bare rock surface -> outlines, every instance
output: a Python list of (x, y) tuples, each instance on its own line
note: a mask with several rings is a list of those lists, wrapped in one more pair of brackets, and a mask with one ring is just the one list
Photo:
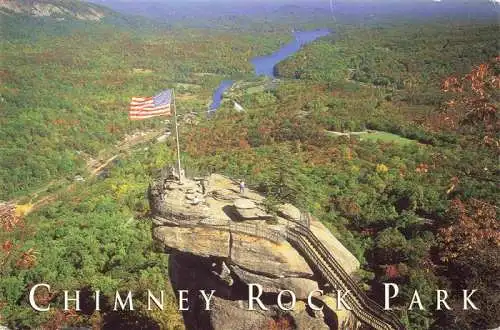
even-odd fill
[(153, 234), (154, 238), (166, 247), (184, 252), (188, 252), (196, 255), (205, 256), (213, 256), (226, 257), (229, 255), (230, 247), (230, 233), (209, 228), (186, 228), (178, 227), (162, 226), (154, 229)]
[(271, 319), (272, 321), (272, 313), (267, 313), (264, 311), (254, 312), (256, 311), (251, 311), (244, 307), (244, 301), (234, 301), (221, 299), (216, 297), (213, 304), (212, 309), (213, 313), (210, 319), (210, 324), (213, 329), (242, 329), (257, 330), (266, 329), (269, 325)]
[(258, 274), (241, 268), (236, 265), (232, 265), (231, 269), (240, 280), (246, 283), (258, 283), (262, 285), (265, 292), (279, 293), (282, 290), (290, 290), (296, 294), (297, 299), (307, 299), (309, 293), (319, 288), (318, 283), (312, 279), (297, 277), (272, 277)]
[(257, 206), (255, 202), (247, 198), (236, 198), (233, 203), (236, 211), (238, 215), (242, 220), (263, 219), (267, 219), (272, 218), (272, 215), (266, 213), (264, 209), (258, 206)]
[(338, 306), (337, 298), (330, 295), (325, 295), (321, 297), (318, 298), (325, 303), (324, 304), (325, 309), (328, 309), (330, 313), (335, 313), (337, 323), (340, 329), (341, 328), (348, 327), (350, 320), (350, 312), (346, 309), (345, 308), (339, 309)]
[(320, 222), (316, 219), (312, 218), (310, 226), (311, 231), (321, 240), (330, 251), (337, 260), (348, 274), (352, 274), (360, 268), (360, 263), (352, 253), (344, 247), (336, 237)]
[(300, 210), (293, 205), (288, 203), (282, 205), (280, 205), (278, 211), (279, 209), (279, 215), (284, 218), (290, 220), (300, 220), (301, 214)]
[(100, 6), (93, 4), (86, 4), (75, 6), (74, 3), (62, 1), (56, 2), (52, 2), (44, 0), (21, 1), (7, 0), (0, 0), (0, 13), (8, 15), (17, 14), (29, 15), (36, 17), (53, 17), (62, 20), (69, 18), (86, 21), (99, 21), (109, 14), (108, 10)]
[[(268, 294), (262, 299), (267, 310), (263, 310), (256, 304), (254, 310), (250, 310), (246, 293), (248, 289), (243, 281), (238, 280), (231, 286), (226, 285), (212, 269), (212, 264), (221, 262), (218, 259), (198, 257), (189, 254), (176, 252), (170, 256), (169, 274), (174, 291), (183, 290), (188, 290), (189, 310), (183, 312), (185, 323), (187, 329), (229, 329), (233, 330), (266, 329), (271, 329), (275, 328), (308, 330), (313, 329), (321, 330), (332, 329), (330, 322), (314, 316), (303, 301), (299, 300), (291, 312), (285, 313), (279, 309), (275, 302), (276, 294)], [(216, 290), (210, 302), (210, 310), (205, 312), (205, 303), (198, 290)]]
[(252, 201), (248, 199), (243, 198), (239, 198), (235, 200), (234, 201), (234, 206), (238, 209), (253, 209), (257, 208), (256, 204)]
[(284, 276), (294, 276), (309, 277), (315, 274), (301, 255), (286, 241), (280, 244), (277, 244), (265, 239), (246, 235), (233, 233), (232, 238), (231, 254), (230, 258), (235, 264), (247, 269), (252, 270), (258, 273), (266, 274), (277, 277)]
[[(250, 189), (240, 194), (238, 182), (217, 174), (192, 180), (184, 178), (180, 183), (177, 176), (157, 182), (150, 189), (151, 208), (154, 218), (153, 236), (170, 254), (170, 280), (175, 290), (190, 290), (189, 297), (190, 310), (183, 313), (186, 329), (261, 329), (277, 327), (286, 324), (291, 329), (336, 329), (337, 317), (329, 307), (334, 301), (329, 298), (320, 297), (319, 293), (312, 294), (318, 304), (325, 306), (325, 313), (314, 314), (304, 303), (311, 292), (325, 288), (322, 276), (287, 239), (287, 227), (304, 221), (301, 211), (292, 204), (279, 205), (276, 214), (268, 214), (264, 205), (264, 196)], [(309, 228), (325, 245), (349, 274), (359, 269), (359, 262), (319, 221), (312, 219)], [(268, 310), (248, 311), (249, 284), (261, 285), (263, 292), (263, 301)], [(297, 298), (296, 308), (290, 311), (282, 311), (278, 309), (276, 298), (281, 290), (291, 290)], [(204, 303), (197, 290), (215, 289), (216, 293), (209, 311), (204, 311)], [(338, 320), (349, 320), (349, 313), (339, 315)]]

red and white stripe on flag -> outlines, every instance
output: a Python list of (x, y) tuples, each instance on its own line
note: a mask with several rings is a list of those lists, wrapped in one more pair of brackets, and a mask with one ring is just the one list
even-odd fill
[(133, 97), (129, 105), (129, 112), (128, 112), (130, 120), (139, 120), (161, 116), (171, 116), (171, 108), (170, 103), (165, 103), (155, 104), (155, 101), (153, 97)]

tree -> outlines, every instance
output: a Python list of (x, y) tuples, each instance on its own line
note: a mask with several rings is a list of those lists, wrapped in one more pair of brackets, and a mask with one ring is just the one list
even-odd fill
[[(453, 299), (454, 311), (449, 315), (441, 315), (440, 324), (446, 324), (447, 330), (449, 323), (453, 325), (450, 329), (465, 329), (492, 328), (497, 326), (500, 322), (500, 298), (498, 294), (498, 278), (500, 278), (500, 227), (495, 206), (479, 200), (472, 199), (466, 202), (458, 200), (453, 201), (447, 213), (451, 224), (439, 230), (440, 254), (441, 259), (447, 268), (447, 274), (453, 288), (459, 290), (468, 289), (470, 293), (474, 289), (478, 291), (473, 298), (480, 311), (471, 310), (462, 310), (461, 299)], [(451, 323), (450, 318), (455, 318)]]
[(500, 224), (497, 219), (496, 208), (494, 205), (474, 199), (464, 203), (460, 200), (456, 199), (451, 204), (447, 213), (450, 225), (439, 230), (439, 234), (441, 251), (441, 260), (445, 262), (452, 262), (462, 254), (471, 251), (476, 251), (486, 247), (496, 248), (500, 248)]
[(382, 264), (396, 264), (407, 260), (409, 251), (408, 247), (408, 243), (405, 237), (398, 229), (394, 228), (387, 228), (379, 233), (376, 238), (375, 241), (374, 255), (377, 263)]

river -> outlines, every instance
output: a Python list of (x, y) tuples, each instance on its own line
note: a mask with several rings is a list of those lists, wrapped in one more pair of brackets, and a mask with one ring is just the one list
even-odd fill
[[(285, 45), (275, 52), (269, 55), (261, 56), (251, 59), (251, 62), (254, 67), (254, 71), (257, 76), (263, 75), (272, 78), (276, 78), (274, 74), (274, 67), (280, 62), (297, 52), (303, 46), (321, 37), (323, 37), (331, 33), (331, 31), (327, 29), (317, 29), (319, 30), (307, 31), (298, 31), (294, 32), (295, 40)], [(215, 91), (212, 98), (212, 103), (210, 106), (210, 111), (214, 111), (219, 108), (222, 101), (224, 92), (233, 85), (234, 81), (230, 80), (223, 80)]]

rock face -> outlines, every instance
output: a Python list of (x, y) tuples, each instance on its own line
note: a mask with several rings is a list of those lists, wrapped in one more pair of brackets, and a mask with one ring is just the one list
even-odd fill
[(323, 242), (330, 251), (334, 252), (334, 255), (347, 273), (351, 274), (360, 268), (360, 263), (338, 240), (322, 223), (314, 219), (310, 222), (310, 228), (313, 233)]
[(209, 228), (193, 228), (171, 227), (163, 226), (154, 229), (154, 237), (158, 239), (165, 247), (202, 256), (207, 256), (228, 257), (230, 253), (230, 233)]
[(236, 264), (255, 273), (259, 273), (275, 277), (312, 277), (314, 273), (304, 259), (288, 242), (284, 241), (278, 245), (265, 239), (237, 233), (232, 233), (232, 242), (230, 259)]
[[(286, 240), (287, 227), (302, 219), (300, 210), (290, 204), (279, 205), (277, 214), (269, 213), (263, 205), (264, 197), (249, 189), (240, 195), (238, 183), (219, 175), (193, 180), (183, 179), (181, 184), (171, 176), (165, 175), (150, 188), (151, 207), (154, 218), (153, 236), (170, 255), (170, 279), (174, 290), (188, 290), (189, 310), (183, 314), (187, 329), (233, 329), (237, 330), (277, 328), (302, 329), (337, 329), (337, 319), (344, 320), (350, 313), (336, 315), (330, 306), (331, 301), (315, 290), (325, 289), (325, 282), (299, 251)], [(310, 228), (350, 274), (359, 268), (359, 262), (319, 221), (312, 219)], [(278, 308), (277, 297), (282, 290), (291, 290), (298, 301), (292, 311), (283, 311)], [(262, 301), (267, 311), (256, 305), (256, 310), (248, 310), (249, 287), (256, 284), (262, 288)], [(205, 311), (205, 302), (198, 290), (215, 290), (209, 310)], [(310, 292), (316, 305), (325, 307), (323, 313), (316, 313), (306, 304)]]
[(94, 4), (86, 3), (77, 1), (37, 0), (29, 1), (11, 0), (0, 0), (0, 13), (9, 15), (14, 14), (19, 14), (40, 17), (53, 17), (60, 20), (67, 18), (73, 18), (78, 20), (93, 21), (99, 21), (107, 15), (109, 10)]
[(265, 219), (269, 219), (273, 216), (264, 211), (265, 210), (257, 206), (252, 200), (242, 198), (234, 199), (234, 206), (241, 220)]
[(300, 210), (294, 206), (290, 204), (287, 203), (280, 206), (278, 211), (280, 216), (288, 220), (300, 220), (301, 214)]

